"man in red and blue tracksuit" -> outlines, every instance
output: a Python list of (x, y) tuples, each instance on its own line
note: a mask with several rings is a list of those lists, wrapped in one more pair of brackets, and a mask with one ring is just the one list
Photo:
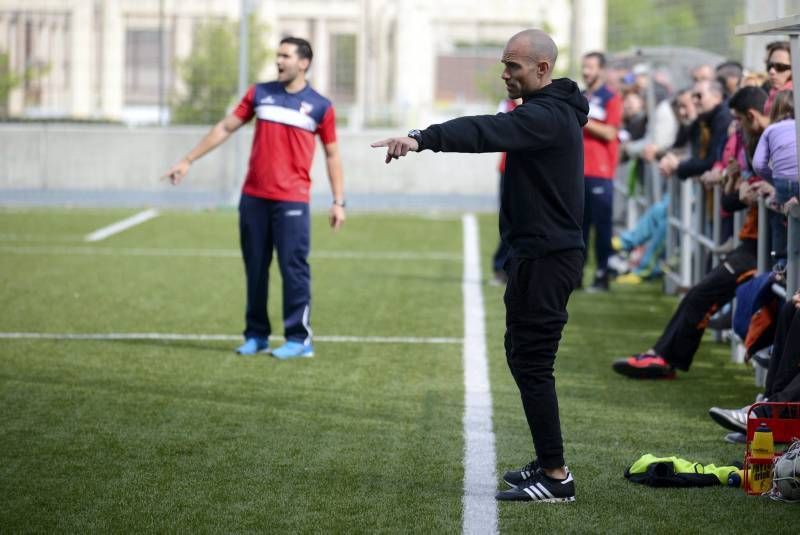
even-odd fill
[(590, 109), (587, 125), (583, 128), (584, 155), (585, 195), (583, 225), (583, 237), (588, 249), (590, 227), (595, 227), (594, 247), (596, 263), (596, 271), (590, 289), (594, 291), (608, 291), (608, 260), (611, 255), (612, 223), (614, 190), (613, 186), (618, 157), (618, 130), (621, 124), (622, 114), (622, 102), (620, 96), (605, 84), (605, 55), (599, 52), (591, 52), (583, 55), (582, 68), (582, 75), (586, 87), (583, 93), (589, 103)]
[(236, 349), (239, 354), (248, 355), (270, 351), (269, 340), (272, 330), (267, 313), (268, 277), (273, 251), (277, 252), (283, 284), (283, 313), (286, 344), (270, 352), (279, 359), (313, 356), (312, 333), (310, 325), (310, 269), (307, 261), (310, 245), (309, 201), (311, 184), (310, 171), (317, 134), (324, 145), (333, 198), (329, 222), (336, 231), (345, 220), (342, 171), (336, 137), (334, 109), (330, 101), (311, 88), (305, 77), (313, 56), (310, 44), (304, 39), (289, 37), (282, 40), (277, 55), (278, 81), (252, 85), (232, 113), (219, 122), (186, 156), (167, 173), (173, 183), (178, 183), (188, 171), (192, 162), (222, 143), (237, 129), (255, 117), (256, 121), (249, 166), (242, 192), (239, 210), (240, 241), (247, 281), (245, 343)]

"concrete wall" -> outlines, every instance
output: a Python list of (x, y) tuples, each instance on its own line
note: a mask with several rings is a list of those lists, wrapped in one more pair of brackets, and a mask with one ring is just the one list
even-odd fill
[[(84, 125), (73, 126), (55, 125), (3, 124), (0, 128), (0, 198), (6, 190), (78, 190), (155, 191), (169, 189), (168, 184), (158, 178), (208, 131), (206, 127), (144, 128)], [(427, 151), (385, 165), (383, 150), (369, 148), (370, 142), (399, 133), (395, 131), (340, 132), (339, 139), (348, 194), (494, 195), (497, 187), (497, 163), (500, 155), (434, 154)], [(242, 181), (235, 176), (235, 140), (230, 141), (195, 163), (182, 188), (188, 191), (235, 192)], [(329, 192), (324, 154), (319, 144), (312, 171), (313, 193), (320, 195)], [(243, 137), (244, 157), (248, 155), (252, 130), (239, 132)]]

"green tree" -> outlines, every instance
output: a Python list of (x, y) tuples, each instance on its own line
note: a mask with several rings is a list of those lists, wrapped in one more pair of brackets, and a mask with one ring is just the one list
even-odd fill
[(23, 80), (23, 76), (14, 73), (10, 67), (9, 54), (0, 52), (0, 116), (7, 115), (8, 98), (12, 90), (16, 88)]
[(703, 49), (733, 58), (740, 58), (744, 41), (734, 35), (734, 26), (743, 20), (744, 0), (624, 0), (608, 0), (607, 8), (608, 20), (608, 49), (613, 52), (627, 49), (638, 46), (685, 46)]
[(23, 73), (15, 73), (10, 64), (9, 53), (0, 52), (0, 117), (8, 116), (8, 100), (11, 92), (22, 84), (26, 80), (33, 81), (46, 74), (49, 69), (49, 65), (34, 65), (26, 67)]
[[(227, 21), (206, 23), (197, 30), (191, 54), (178, 64), (178, 72), (186, 87), (186, 93), (172, 99), (171, 111), (173, 123), (193, 124), (211, 124), (221, 119), (225, 114), (229, 105), (238, 97), (238, 23)], [(273, 53), (264, 45), (264, 37), (268, 32), (268, 27), (251, 15), (249, 20), (248, 77), (250, 83), (255, 82), (259, 72)]]

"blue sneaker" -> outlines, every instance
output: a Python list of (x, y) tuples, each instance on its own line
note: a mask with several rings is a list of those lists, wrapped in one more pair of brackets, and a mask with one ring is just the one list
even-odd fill
[(247, 338), (244, 344), (243, 344), (236, 349), (236, 353), (243, 355), (254, 355), (261, 352), (266, 353), (270, 353), (269, 343), (267, 338)]
[(284, 345), (272, 351), (272, 355), (277, 358), (283, 360), (295, 358), (309, 358), (314, 356), (313, 347), (311, 344), (305, 344), (291, 341), (287, 341)]

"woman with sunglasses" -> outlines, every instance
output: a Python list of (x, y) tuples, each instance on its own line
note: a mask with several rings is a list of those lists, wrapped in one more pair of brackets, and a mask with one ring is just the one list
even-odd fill
[(776, 96), (778, 92), (793, 89), (791, 67), (791, 60), (789, 43), (786, 41), (777, 41), (769, 45), (767, 49), (768, 53), (766, 67), (770, 85), (769, 96), (764, 110), (765, 114), (769, 114)]

